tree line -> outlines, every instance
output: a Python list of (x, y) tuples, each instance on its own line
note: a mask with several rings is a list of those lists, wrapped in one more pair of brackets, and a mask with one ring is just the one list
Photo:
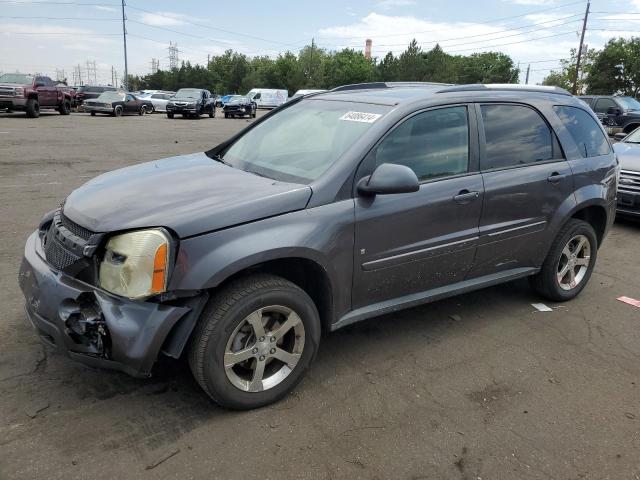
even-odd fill
[(206, 66), (183, 62), (180, 67), (172, 70), (159, 70), (153, 74), (129, 77), (129, 90), (150, 89), (169, 90), (174, 91), (184, 87), (205, 88), (218, 94), (245, 93), (254, 87), (287, 89), (290, 95), (300, 89), (330, 89), (341, 85), (374, 81), (428, 81), (448, 83), (518, 83), (519, 70), (509, 56), (498, 52), (477, 53), (466, 56), (446, 54), (439, 45), (424, 52), (414, 39), (400, 55), (390, 52), (380, 59), (367, 59), (362, 52), (347, 48), (336, 51), (319, 48), (314, 44), (307, 45), (296, 54), (291, 52), (282, 53), (276, 58), (265, 56), (251, 57), (228, 49), (224, 54), (211, 57)]
[[(601, 50), (589, 49), (581, 59), (581, 65), (577, 88), (577, 94), (589, 94), (602, 95), (621, 94), (637, 97), (640, 92), (640, 37), (633, 37), (631, 39), (617, 38), (610, 39)], [(561, 68), (552, 72), (543, 80), (542, 84), (562, 87), (571, 91), (576, 69), (576, 50), (573, 49), (569, 59), (561, 61)]]

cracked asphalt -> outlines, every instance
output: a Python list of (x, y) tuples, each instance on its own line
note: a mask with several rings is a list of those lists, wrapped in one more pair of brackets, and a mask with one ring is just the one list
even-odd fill
[(615, 300), (621, 294), (640, 299), (640, 223), (617, 222), (599, 253), (595, 274), (578, 299), (565, 304), (549, 304), (553, 312), (537, 312), (530, 304), (541, 301), (522, 280), (361, 323), (323, 337), (317, 360), (299, 387), (280, 403), (252, 412), (230, 412), (217, 407), (199, 390), (184, 362), (161, 361), (152, 380), (136, 380), (119, 373), (88, 369), (43, 346), (26, 320), (17, 277), (24, 241), (43, 213), (55, 207), (72, 190), (103, 171), (158, 158), (201, 151), (236, 132), (247, 121), (230, 119), (170, 120), (161, 115), (114, 118), (73, 114), (65, 118), (53, 112), (36, 119), (0, 113), (0, 259), (2, 267), (0, 333), (0, 479), (172, 478), (243, 479), (633, 479), (640, 479), (640, 309)]

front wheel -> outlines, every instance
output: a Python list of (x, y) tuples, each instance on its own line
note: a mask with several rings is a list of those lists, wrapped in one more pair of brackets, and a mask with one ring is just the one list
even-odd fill
[(60, 104), (59, 109), (59, 113), (62, 115), (69, 115), (71, 111), (71, 105), (69, 101), (65, 100)]
[(215, 108), (212, 106), (209, 111), (209, 118), (214, 118), (215, 116)]
[(39, 117), (40, 113), (39, 107), (39, 103), (36, 99), (32, 98), (27, 100), (26, 107), (26, 113), (27, 117), (31, 118), (35, 118)]
[(114, 114), (116, 117), (120, 117), (121, 116), (123, 112), (123, 108), (120, 106), (116, 106), (114, 110)]
[(167, 113), (167, 117), (168, 119), (172, 119), (174, 118), (174, 114), (172, 113)]
[(553, 243), (539, 273), (531, 278), (531, 284), (536, 291), (546, 298), (553, 301), (566, 301), (572, 299), (579, 294), (586, 285), (591, 275), (596, 262), (598, 245), (595, 231), (589, 223), (576, 219), (572, 219), (561, 229)]
[(190, 366), (196, 380), (209, 396), (222, 406), (235, 409), (252, 409), (275, 402), (291, 391), (300, 380), (317, 353), (320, 336), (320, 324), (318, 312), (311, 298), (301, 289), (294, 284), (278, 276), (258, 274), (236, 280), (218, 292), (210, 301), (200, 318), (191, 342), (189, 357)]
[(90, 114), (91, 116), (95, 116), (96, 114), (96, 112), (95, 111), (91, 111)]
[(140, 109), (139, 111), (139, 115), (143, 116), (147, 114), (147, 107), (143, 105)]

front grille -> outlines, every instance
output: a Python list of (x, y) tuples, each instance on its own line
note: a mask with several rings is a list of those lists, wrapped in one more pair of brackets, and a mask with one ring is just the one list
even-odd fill
[[(57, 269), (64, 271), (83, 258), (67, 250), (51, 235), (47, 234), (46, 240), (44, 244), (44, 250), (48, 262)], [(55, 228), (52, 224), (50, 231)]]
[(87, 241), (94, 232), (91, 231), (77, 224), (69, 219), (60, 211), (60, 217), (62, 225), (68, 230), (75, 235), (83, 239)]
[(620, 175), (620, 179), (618, 187), (620, 191), (624, 191), (632, 193), (640, 193), (640, 172), (631, 171), (627, 170), (622, 170)]
[(54, 215), (52, 222), (46, 234), (43, 239), (43, 248), (47, 260), (53, 267), (73, 276), (89, 266), (90, 262), (83, 254), (83, 250), (93, 233), (89, 230), (75, 223), (63, 215), (60, 209)]
[(10, 87), (0, 87), (0, 96), (13, 96), (14, 94), (14, 88)]

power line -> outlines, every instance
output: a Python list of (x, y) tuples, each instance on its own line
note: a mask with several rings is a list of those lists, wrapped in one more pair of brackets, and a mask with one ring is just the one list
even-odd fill
[(86, 17), (60, 17), (38, 16), (8, 16), (0, 15), (0, 18), (15, 19), (27, 19), (32, 20), (36, 19), (57, 20), (70, 20), (93, 21), (119, 21), (119, 18), (108, 18)]
[(27, 5), (36, 4), (61, 5), (87, 6), (100, 6), (117, 7), (121, 5), (112, 3), (97, 3), (81, 2), (41, 1), (32, 0), (27, 1), (15, 0), (0, 0), (0, 3), (7, 3)]
[(1, 31), (0, 33), (4, 34), (15, 35), (56, 35), (79, 36), (106, 37), (118, 36), (121, 34), (109, 33), (103, 33), (99, 34), (79, 32), (25, 32), (5, 31)]
[[(458, 22), (463, 24), (467, 23), (471, 23), (475, 25), (483, 25), (490, 24), (512, 19), (524, 17), (535, 14), (553, 10), (559, 9), (578, 4), (582, 4), (584, 0), (579, 0), (577, 1), (553, 7), (539, 9), (523, 14), (517, 15), (479, 22)], [(402, 33), (382, 35), (376, 35), (375, 38), (381, 38), (412, 35), (427, 33), (435, 33), (450, 30), (450, 27), (444, 27), (440, 29), (415, 32)], [(333, 37), (317, 37), (315, 38), (334, 39), (338, 38), (349, 39), (363, 39), (368, 37), (369, 35), (365, 36), (355, 36)]]

